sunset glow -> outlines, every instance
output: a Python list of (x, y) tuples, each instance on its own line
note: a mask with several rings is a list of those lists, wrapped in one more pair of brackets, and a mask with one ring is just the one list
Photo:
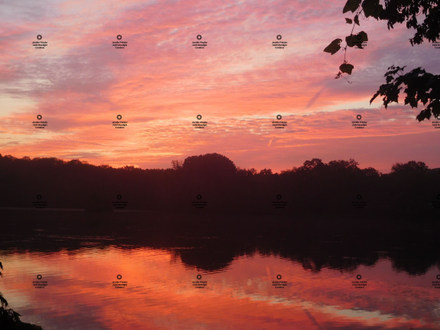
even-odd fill
[[(414, 119), (419, 110), (400, 104), (385, 110), (378, 99), (370, 105), (369, 100), (384, 81), (383, 74), (390, 65), (407, 65), (411, 69), (420, 66), (436, 74), (439, 51), (427, 42), (412, 48), (408, 40), (413, 32), (400, 25), (388, 32), (385, 23), (374, 19), (362, 20), (356, 31), (368, 31), (369, 39), (366, 49), (349, 49), (346, 56), (355, 67), (349, 83), (343, 79), (333, 79), (343, 59), (342, 51), (332, 56), (322, 51), (334, 38), (343, 38), (350, 33), (351, 26), (345, 24), (341, 1), (277, 1), (264, 3), (255, 1), (58, 1), (24, 1), (0, 4), (2, 14), (0, 42), (0, 87), (3, 121), (0, 137), (1, 154), (22, 157), (57, 157), (65, 160), (80, 159), (96, 165), (106, 164), (116, 167), (132, 165), (144, 168), (169, 168), (172, 160), (182, 160), (189, 156), (215, 152), (225, 155), (240, 167), (279, 171), (299, 166), (307, 159), (320, 158), (326, 162), (336, 159), (356, 159), (362, 168), (370, 166), (388, 173), (393, 163), (414, 160), (424, 161), (430, 167), (440, 167), (440, 162), (428, 141), (434, 141), (438, 134), (429, 121), (419, 123)], [(359, 113), (368, 124), (364, 130), (353, 129), (352, 122)], [(272, 45), (278, 34), (288, 43), (286, 49), (275, 49)], [(285, 129), (275, 129), (272, 124), (278, 114), (288, 123)], [(198, 114), (208, 123), (204, 129), (195, 129), (192, 124)], [(192, 47), (198, 34), (208, 43), (204, 50)], [(32, 46), (38, 34), (48, 43), (44, 50)], [(39, 114), (47, 124), (46, 129), (36, 129), (32, 126)], [(128, 43), (124, 50), (112, 46), (118, 35)], [(112, 124), (118, 116), (128, 123), (124, 129), (116, 129)]]

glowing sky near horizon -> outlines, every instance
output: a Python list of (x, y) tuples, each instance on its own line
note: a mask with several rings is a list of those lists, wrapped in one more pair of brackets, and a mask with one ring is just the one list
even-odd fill
[[(345, 1), (154, 1), (64, 1), (46, 0), (38, 2), (23, 0), (12, 2), (0, 2), (0, 87), (2, 123), (0, 130), (0, 152), (18, 157), (57, 157), (65, 160), (80, 159), (96, 165), (107, 164), (115, 167), (134, 165), (143, 168), (169, 168), (172, 160), (182, 160), (188, 156), (215, 152), (228, 156), (238, 167), (279, 171), (301, 165), (307, 159), (320, 158), (324, 161), (354, 158), (362, 168), (370, 166), (387, 173), (395, 162), (424, 161), (431, 168), (440, 167), (435, 142), (439, 134), (430, 121), (419, 123), (414, 119), (420, 110), (401, 104), (384, 109), (379, 99), (370, 105), (369, 100), (384, 80), (383, 75), (390, 65), (407, 65), (409, 70), (420, 66), (437, 75), (440, 51), (427, 42), (412, 48), (408, 40), (414, 33), (401, 25), (388, 32), (385, 23), (371, 18), (362, 20), (355, 32), (363, 30), (369, 34), (368, 46), (363, 50), (349, 48), (347, 60), (355, 66), (350, 84), (344, 79), (334, 79), (343, 58), (342, 50), (332, 56), (322, 51), (335, 38), (344, 39), (351, 29), (343, 17), (353, 17), (352, 13), (341, 14)], [(352, 122), (359, 113), (368, 124), (364, 130), (353, 129)], [(288, 124), (284, 130), (275, 129), (271, 124), (279, 113)], [(32, 125), (39, 113), (49, 125), (43, 130), (35, 129)], [(195, 129), (192, 125), (199, 113), (208, 124), (204, 130)], [(115, 49), (112, 45), (119, 33), (129, 45), (124, 49)], [(194, 49), (192, 44), (198, 34), (208, 43), (206, 49)], [(274, 49), (272, 44), (278, 34), (288, 43), (286, 49)], [(115, 129), (112, 125), (119, 113), (128, 124), (125, 129)], [(32, 45), (40, 34), (49, 45), (44, 49), (35, 49)]]

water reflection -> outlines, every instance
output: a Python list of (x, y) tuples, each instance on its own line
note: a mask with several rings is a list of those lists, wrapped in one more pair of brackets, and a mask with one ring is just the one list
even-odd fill
[[(401, 231), (387, 237), (387, 231), (374, 229), (342, 234), (342, 229), (302, 230), (265, 231), (236, 229), (233, 234), (223, 235), (221, 231), (213, 232), (193, 231), (194, 227), (170, 228), (167, 224), (138, 226), (125, 219), (108, 219), (100, 224), (89, 222), (89, 228), (57, 219), (33, 219), (34, 227), (10, 222), (8, 229), (0, 234), (0, 257), (5, 269), (1, 284), (2, 292), (14, 309), (22, 314), (24, 321), (41, 325), (45, 330), (50, 329), (348, 329), (438, 329), (440, 325), (440, 289), (435, 289), (432, 284), (439, 272), (439, 248), (431, 232)], [(33, 286), (39, 274), (48, 285), (42, 290)], [(198, 274), (206, 284), (203, 288), (195, 288)], [(367, 283), (363, 288), (356, 288), (355, 281)], [(277, 287), (277, 282), (285, 282), (287, 286)], [(127, 284), (117, 288), (118, 281)]]
[[(60, 329), (64, 328), (81, 329), (246, 329), (403, 329), (411, 327), (418, 329), (438, 329), (439, 295), (430, 285), (430, 281), (439, 272), (433, 268), (423, 276), (416, 277), (394, 271), (389, 260), (382, 259), (373, 267), (360, 266), (353, 274), (325, 268), (318, 273), (305, 270), (300, 263), (273, 256), (254, 255), (238, 257), (233, 260), (227, 271), (214, 273), (201, 273), (208, 284), (204, 289), (196, 289), (192, 284), (200, 272), (187, 267), (170, 251), (147, 248), (129, 250), (114, 247), (104, 249), (82, 248), (72, 255), (65, 251), (50, 253), (13, 253), (2, 257), (9, 273), (3, 278), (4, 292), (13, 307), (26, 316), (25, 320), (42, 325), (44, 329)], [(33, 289), (32, 284), (37, 274), (41, 274), (48, 284), (44, 289)], [(368, 284), (364, 289), (355, 289), (352, 284), (356, 274), (361, 274)], [(119, 273), (128, 286), (117, 290), (113, 284)], [(282, 289), (273, 287), (278, 273), (288, 285)]]

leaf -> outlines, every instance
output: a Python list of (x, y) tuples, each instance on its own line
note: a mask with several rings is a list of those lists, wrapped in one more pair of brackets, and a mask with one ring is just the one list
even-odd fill
[(341, 48), (340, 45), (341, 41), (342, 43), (342, 39), (336, 39), (332, 41), (323, 51), (331, 54), (332, 55), (336, 53)]
[(345, 13), (349, 11), (354, 12), (356, 11), (361, 3), (362, 0), (347, 0), (347, 2), (344, 7), (343, 9), (343, 13)]
[(360, 26), (359, 19), (358, 15), (357, 14), (354, 18), (355, 25), (356, 24)]
[(341, 72), (346, 73), (350, 75), (351, 75), (352, 71), (354, 67), (354, 66), (348, 63), (343, 63), (339, 68)]
[(0, 301), (1, 305), (7, 307), (8, 305), (8, 303), (6, 299), (0, 294)]
[(368, 41), (368, 35), (363, 31), (362, 31), (357, 34), (348, 36), (346, 38), (346, 42), (349, 47), (353, 47), (356, 46), (361, 49), (363, 49), (362, 44), (363, 42)]
[(426, 110), (422, 110), (419, 114), (419, 115), (416, 116), (416, 119), (420, 122), (424, 120), (424, 119), (428, 119), (429, 120), (431, 116), (431, 112), (429, 110), (425, 109)]
[(362, 42), (368, 41), (368, 36), (366, 32), (362, 31), (360, 31), (356, 36), (358, 40), (360, 40)]
[(382, 5), (379, 4), (379, 0), (364, 0), (362, 4), (362, 6), (364, 13), (366, 17), (372, 16), (377, 19), (379, 19), (380, 16), (383, 10), (383, 9)]
[(351, 36), (347, 36), (346, 39), (347, 46), (352, 47), (354, 47), (357, 41), (356, 36), (354, 35), (349, 35)]
[(349, 18), (345, 18), (347, 24), (352, 24), (353, 21)]

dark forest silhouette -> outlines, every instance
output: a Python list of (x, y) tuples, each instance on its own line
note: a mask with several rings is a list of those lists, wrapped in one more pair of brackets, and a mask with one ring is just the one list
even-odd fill
[(369, 216), (376, 215), (394, 219), (403, 217), (416, 221), (440, 218), (440, 169), (430, 169), (422, 162), (413, 161), (393, 164), (390, 174), (383, 174), (372, 168), (361, 169), (355, 160), (336, 160), (325, 163), (318, 159), (306, 160), (302, 166), (274, 174), (269, 168), (261, 170), (237, 168), (227, 157), (215, 153), (188, 157), (183, 162), (173, 161), (173, 169), (141, 169), (130, 166), (116, 169), (106, 165), (96, 166), (78, 160), (66, 161), (54, 158), (15, 158), (11, 156), (0, 156), (0, 207), (11, 207), (43, 209), (59, 208), (82, 209), (92, 212), (142, 210), (195, 214), (274, 214), (298, 216), (323, 215), (357, 216), (362, 215)]

